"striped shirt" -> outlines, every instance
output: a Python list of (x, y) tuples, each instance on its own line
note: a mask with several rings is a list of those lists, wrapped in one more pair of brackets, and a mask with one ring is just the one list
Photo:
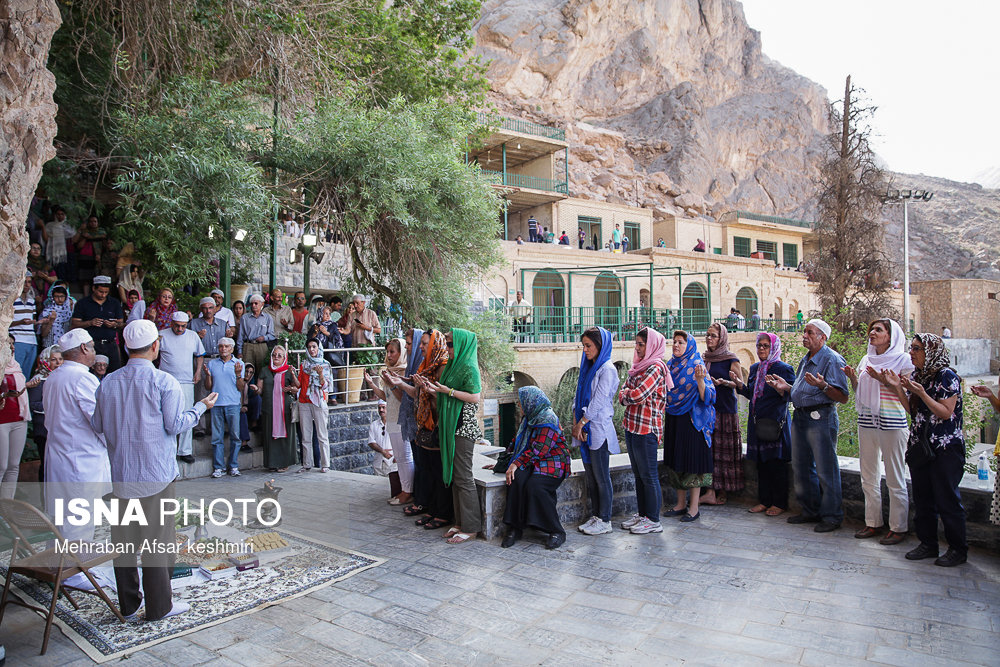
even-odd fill
[(96, 407), (92, 420), (94, 431), (105, 436), (110, 461), (114, 494), (121, 498), (144, 498), (158, 493), (167, 487), (178, 475), (176, 459), (177, 445), (175, 436), (194, 427), (207, 408), (200, 402), (184, 410), (184, 398), (179, 382), (166, 373), (155, 368), (150, 360), (131, 358), (124, 367), (107, 375), (96, 391)]
[(859, 427), (883, 430), (908, 429), (907, 414), (900, 400), (890, 388), (880, 385), (880, 404), (877, 412), (870, 412), (866, 406), (858, 405), (857, 423)]
[[(35, 301), (30, 295), (26, 297), (21, 297), (14, 301), (13, 308), (14, 308), (12, 322), (28, 319), (29, 320), (35, 319)], [(30, 324), (19, 324), (9, 326), (9, 333), (14, 336), (16, 343), (37, 344), (34, 325)]]

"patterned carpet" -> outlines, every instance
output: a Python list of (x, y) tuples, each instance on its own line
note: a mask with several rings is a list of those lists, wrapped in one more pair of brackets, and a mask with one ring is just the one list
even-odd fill
[[(384, 560), (348, 551), (279, 529), (279, 533), (290, 545), (269, 563), (263, 557), (261, 566), (224, 579), (217, 579), (183, 587), (174, 586), (174, 598), (190, 602), (191, 610), (183, 614), (149, 623), (144, 622), (142, 610), (137, 621), (122, 624), (96, 595), (80, 594), (74, 596), (82, 608), (76, 612), (64, 597), (58, 602), (55, 624), (95, 662), (101, 663), (120, 658), (145, 648), (309, 593), (381, 564)], [(51, 603), (51, 589), (15, 574), (13, 589), (21, 598), (48, 607)], [(5, 577), (9, 560), (9, 552), (0, 556), (0, 574)], [(109, 596), (117, 602), (115, 594), (108, 590)], [(268, 531), (245, 531), (249, 534)], [(40, 618), (39, 647), (42, 628)]]

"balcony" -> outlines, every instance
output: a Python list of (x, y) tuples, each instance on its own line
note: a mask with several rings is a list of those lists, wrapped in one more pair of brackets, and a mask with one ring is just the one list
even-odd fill
[(560, 193), (568, 196), (568, 183), (564, 180), (549, 179), (508, 172), (502, 172), (483, 169), (482, 172), (493, 185)]
[(488, 114), (480, 112), (477, 116), (478, 123), (490, 128), (497, 128), (525, 135), (542, 137), (564, 142), (567, 136), (564, 129), (546, 126), (522, 119), (510, 118), (494, 114)]
[(806, 230), (812, 230), (814, 226), (812, 222), (776, 216), (760, 214), (744, 211), (730, 211), (720, 216), (719, 222), (723, 224), (731, 225), (739, 223), (743, 221), (753, 221), (767, 223), (773, 225), (780, 225), (788, 227), (795, 227), (802, 228)]

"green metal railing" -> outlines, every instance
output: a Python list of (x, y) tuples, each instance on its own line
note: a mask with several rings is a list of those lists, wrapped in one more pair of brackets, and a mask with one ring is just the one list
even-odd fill
[(487, 178), (491, 182), (498, 185), (503, 185), (515, 187), (535, 189), (568, 194), (568, 183), (564, 180), (559, 180), (530, 176), (508, 172), (493, 171), (483, 169), (482, 172)]
[(516, 309), (511, 313), (514, 318), (512, 338), (513, 342), (539, 343), (578, 342), (582, 332), (591, 327), (600, 326), (614, 333), (617, 340), (630, 339), (642, 328), (650, 326), (669, 337), (674, 330), (681, 329), (694, 333), (704, 333), (712, 320), (708, 309), (651, 309), (643, 307), (572, 307), (536, 306), (531, 308), (527, 323), (519, 319), (526, 311)]
[(744, 322), (741, 328), (738, 320), (728, 317), (715, 319), (714, 322), (720, 323), (726, 326), (728, 332), (741, 331), (764, 331), (776, 333), (782, 333), (799, 331), (804, 326), (794, 319), (761, 318), (758, 322), (744, 316)]
[(511, 118), (498, 115), (482, 113), (477, 113), (477, 119), (480, 124), (490, 127), (496, 127), (525, 134), (544, 137), (561, 141), (565, 141), (566, 133), (564, 129), (541, 125), (527, 120)]

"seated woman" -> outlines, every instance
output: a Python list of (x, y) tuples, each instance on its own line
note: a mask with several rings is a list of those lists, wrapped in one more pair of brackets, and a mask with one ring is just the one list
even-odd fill
[(560, 430), (558, 418), (551, 408), (550, 400), (537, 386), (521, 387), (518, 392), (519, 408), (523, 416), (513, 446), (511, 462), (506, 472), (507, 493), (504, 521), (508, 529), (500, 546), (506, 548), (512, 546), (522, 536), (524, 528), (531, 527), (549, 535), (544, 546), (548, 549), (555, 549), (564, 543), (566, 536), (556, 509), (556, 492), (563, 479), (570, 474), (571, 466), (568, 450)]

